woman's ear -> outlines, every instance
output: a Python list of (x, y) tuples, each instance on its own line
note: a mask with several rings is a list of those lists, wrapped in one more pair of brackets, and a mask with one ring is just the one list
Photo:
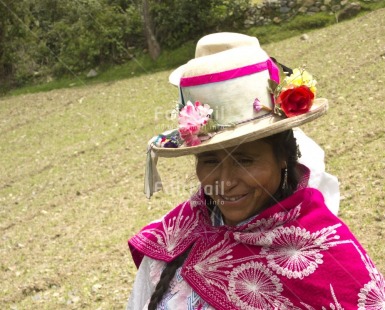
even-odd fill
[(281, 161), (281, 167), (280, 165), (281, 169), (286, 169), (287, 167), (287, 162), (284, 160)]

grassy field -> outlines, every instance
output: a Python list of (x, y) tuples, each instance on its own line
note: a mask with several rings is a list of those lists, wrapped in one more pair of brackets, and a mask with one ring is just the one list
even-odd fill
[[(114, 82), (0, 99), (0, 216), (1, 243), (0, 248), (0, 309), (123, 309), (135, 275), (135, 269), (127, 248), (127, 240), (146, 223), (158, 217), (187, 197), (196, 184), (194, 177), (194, 162), (193, 158), (161, 159), (158, 166), (165, 185), (164, 191), (147, 200), (143, 193), (143, 183), (146, 142), (151, 136), (174, 125), (167, 119), (177, 97), (177, 90), (166, 83), (169, 71)], [(351, 228), (373, 259), (381, 272), (385, 273), (385, 200), (384, 174), (385, 170), (384, 131), (385, 111), (383, 107), (385, 73), (385, 10), (381, 9), (354, 20), (309, 33), (309, 40), (303, 41), (298, 37), (264, 46), (269, 54), (290, 67), (306, 65), (318, 80), (319, 96), (329, 98), (330, 109), (326, 116), (303, 127), (304, 131), (319, 143), (326, 151), (327, 171), (339, 177), (342, 198), (340, 216)]]

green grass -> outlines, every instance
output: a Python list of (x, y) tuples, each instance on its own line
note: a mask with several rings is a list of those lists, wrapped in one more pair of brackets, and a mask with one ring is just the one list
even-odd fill
[(312, 30), (326, 27), (331, 25), (335, 23), (335, 18), (332, 16), (325, 13), (321, 13), (314, 15), (298, 15), (294, 18), (280, 24), (272, 24), (264, 26), (256, 27), (252, 28), (248, 30), (248, 34), (254, 36), (258, 38), (261, 44), (266, 44), (270, 43), (277, 42), (299, 35)]

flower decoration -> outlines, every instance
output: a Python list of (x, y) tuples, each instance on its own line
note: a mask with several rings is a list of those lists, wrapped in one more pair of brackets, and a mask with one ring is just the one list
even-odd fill
[(284, 82), (288, 85), (292, 85), (296, 87), (303, 86), (301, 85), (307, 86), (315, 95), (316, 91), (316, 87), (315, 86), (317, 82), (315, 79), (313, 79), (312, 75), (305, 70), (301, 68), (295, 68), (292, 74), (284, 79)]
[(259, 99), (257, 98), (255, 98), (253, 105), (255, 111), (258, 112), (262, 109), (263, 106), (262, 105)]
[(316, 80), (305, 70), (296, 68), (290, 76), (286, 76), (280, 84), (279, 84), (272, 80), (269, 80), (270, 88), (274, 96), (275, 102), (274, 113), (282, 116), (291, 117), (307, 113), (311, 108), (316, 92)]
[(255, 98), (254, 102), (253, 103), (253, 107), (256, 112), (261, 112), (259, 111), (264, 110), (270, 112), (272, 111), (272, 109), (262, 104), (258, 98)]
[(178, 130), (173, 130), (173, 131), (163, 134), (158, 135), (155, 139), (154, 138), (153, 144), (158, 147), (172, 148), (176, 148), (180, 146), (182, 143)]
[(302, 85), (297, 87), (291, 87), (280, 93), (275, 103), (280, 106), (279, 107), (284, 113), (287, 117), (291, 117), (303, 114), (309, 111), (312, 105), (314, 97), (314, 93), (305, 85)]
[(200, 144), (205, 138), (210, 130), (211, 116), (213, 111), (208, 104), (202, 104), (198, 101), (193, 104), (191, 101), (188, 101), (184, 107), (180, 110), (178, 122), (179, 122), (179, 130), (180, 136), (185, 142), (187, 146), (195, 146)]

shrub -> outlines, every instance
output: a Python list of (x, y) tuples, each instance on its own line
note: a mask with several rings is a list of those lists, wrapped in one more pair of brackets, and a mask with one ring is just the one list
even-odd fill
[(309, 15), (298, 15), (294, 18), (286, 23), (285, 24), (285, 28), (289, 29), (290, 30), (297, 30), (302, 31), (308, 29), (315, 29), (325, 27), (335, 22), (335, 20), (334, 16), (324, 13), (317, 13), (319, 14)]

